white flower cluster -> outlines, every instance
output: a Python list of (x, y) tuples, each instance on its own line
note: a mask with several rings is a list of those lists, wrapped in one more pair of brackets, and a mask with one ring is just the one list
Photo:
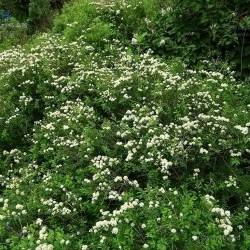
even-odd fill
[(235, 177), (231, 176), (229, 176), (229, 179), (225, 181), (226, 186), (229, 187), (234, 187), (239, 188), (237, 185), (237, 181)]
[(26, 96), (25, 93), (21, 93), (23, 94), (19, 97), (19, 101), (21, 105), (22, 103), (25, 107), (26, 106), (33, 101), (33, 98), (30, 96)]
[(232, 221), (231, 223), (230, 216), (231, 218), (231, 213), (229, 210), (225, 210), (219, 207), (214, 206), (215, 199), (214, 197), (210, 195), (206, 195), (205, 198), (209, 205), (210, 203), (211, 207), (212, 205), (211, 212), (217, 215), (218, 217), (215, 218), (215, 220), (218, 224), (219, 228), (222, 228), (223, 232), (224, 235), (230, 237), (232, 241), (235, 241), (235, 237), (233, 233), (232, 235), (233, 230)]
[(65, 215), (71, 214), (72, 210), (65, 206), (63, 202), (58, 202), (54, 200), (51, 198), (47, 200), (44, 200), (42, 197), (41, 202), (42, 204), (49, 207), (48, 211), (50, 211), (52, 215), (58, 214)]
[(54, 249), (53, 245), (45, 243), (38, 245), (35, 250), (53, 250)]
[(111, 214), (109, 211), (103, 212), (105, 211), (100, 211), (102, 212), (102, 216), (105, 217), (109, 218), (110, 219), (106, 219), (96, 222), (96, 223), (90, 230), (90, 232), (92, 232), (96, 233), (101, 230), (107, 230), (111, 229), (115, 234), (118, 233), (118, 223), (122, 221), (118, 218), (121, 216), (129, 210), (134, 209), (139, 206), (140, 206), (140, 203), (138, 199), (132, 200), (131, 198), (131, 201), (125, 202), (125, 203), (121, 205), (119, 209), (115, 209)]
[(225, 236), (230, 236), (233, 242), (234, 240), (235, 242), (235, 238), (233, 234), (231, 234), (233, 231), (232, 222), (230, 220), (230, 215), (231, 215), (230, 211), (226, 210), (226, 212), (224, 209), (217, 207), (213, 207), (215, 208), (212, 208), (211, 212), (216, 214), (220, 216), (219, 218), (216, 218), (216, 222), (217, 222), (220, 228), (222, 228), (223, 232)]

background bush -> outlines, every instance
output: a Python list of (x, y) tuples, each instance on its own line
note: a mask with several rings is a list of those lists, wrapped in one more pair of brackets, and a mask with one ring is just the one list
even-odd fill
[(16, 20), (17, 19), (12, 18), (11, 19), (0, 21), (0, 51), (4, 50), (5, 49), (11, 48), (11, 47), (19, 44), (20, 45), (24, 44), (27, 41), (28, 37), (27, 30), (27, 26), (25, 23), (21, 23)]
[(39, 30), (43, 30), (49, 27), (51, 27), (50, 26), (52, 22), (52, 18), (55, 13), (63, 7), (64, 2), (67, 2), (64, 0), (27, 0), (23, 1), (17, 0), (11, 0), (9, 1), (1, 2), (0, 9), (9, 10), (11, 13), (11, 15), (18, 19), (18, 20), (22, 22), (27, 21), (29, 26), (29, 33), (34, 33), (34, 32)]
[(150, 48), (162, 56), (173, 57), (181, 57), (186, 63), (193, 64), (202, 59), (221, 60), (229, 60), (235, 67), (238, 71), (240, 75), (245, 74), (249, 74), (249, 55), (250, 51), (249, 46), (249, 34), (250, 30), (249, 21), (249, 1), (224, 1), (220, 2), (215, 0), (203, 1), (195, 1), (175, 0), (169, 1), (151, 0), (145, 1), (126, 1), (126, 3), (118, 1), (114, 2), (112, 14), (110, 14), (110, 6), (107, 7), (107, 18), (112, 22), (114, 22), (117, 28), (131, 40), (135, 35), (142, 48)]

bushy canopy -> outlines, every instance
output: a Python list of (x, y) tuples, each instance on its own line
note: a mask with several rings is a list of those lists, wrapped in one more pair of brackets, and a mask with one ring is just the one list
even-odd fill
[(0, 204), (0, 240), (2, 249), (70, 250), (122, 249), (126, 250), (139, 249), (166, 250), (170, 249), (247, 250), (250, 244), (249, 216), (250, 200), (249, 170), (250, 138), (250, 86), (236, 80), (235, 74), (226, 63), (216, 63), (206, 60), (200, 61), (197, 67), (191, 68), (178, 59), (166, 60), (150, 48), (146, 48), (136, 34), (130, 37), (125, 31), (128, 21), (119, 18), (120, 25), (107, 21), (111, 17), (131, 8), (133, 1), (123, 1), (122, 10), (114, 5), (96, 4), (81, 0), (72, 5), (68, 5), (55, 21), (53, 32), (38, 36), (24, 46), (0, 52), (0, 181), (1, 185)]

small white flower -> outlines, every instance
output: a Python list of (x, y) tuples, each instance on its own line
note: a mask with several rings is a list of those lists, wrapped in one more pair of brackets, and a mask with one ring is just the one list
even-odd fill
[(23, 209), (23, 205), (19, 204), (17, 204), (16, 207), (17, 210), (22, 210)]
[(115, 227), (112, 229), (112, 234), (117, 234), (119, 230), (117, 229), (119, 228)]
[(193, 237), (192, 235), (192, 239), (195, 241), (198, 240), (198, 236), (194, 235)]
[(61, 245), (62, 243), (62, 246), (65, 242), (65, 240), (63, 238), (60, 242)]
[(131, 41), (132, 46), (133, 45), (136, 45), (137, 44), (137, 40), (134, 36)]
[(144, 203), (142, 202), (140, 202), (139, 205), (140, 207), (144, 207)]
[(149, 245), (145, 243), (143, 246), (144, 249), (146, 249), (150, 246)]
[(82, 245), (81, 250), (87, 250), (88, 248), (88, 246), (86, 245)]
[(176, 229), (172, 228), (174, 229), (171, 229), (171, 233), (176, 233), (177, 232)]
[(36, 220), (36, 224), (40, 226), (41, 226), (41, 225), (43, 221), (41, 218), (39, 218)]
[(65, 130), (69, 129), (69, 126), (68, 125), (64, 125), (63, 128)]
[(159, 46), (164, 46), (166, 42), (165, 39), (161, 39), (160, 44), (159, 42)]
[(205, 148), (200, 148), (200, 154), (208, 154), (208, 150), (204, 149)]

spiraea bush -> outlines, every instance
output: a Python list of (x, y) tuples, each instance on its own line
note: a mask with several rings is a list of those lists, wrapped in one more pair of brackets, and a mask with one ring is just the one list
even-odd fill
[(68, 5), (62, 15), (55, 20), (54, 33), (41, 35), (25, 46), (4, 51), (0, 55), (0, 147), (1, 181), (0, 210), (0, 249), (30, 249), (41, 250), (80, 249), (122, 249), (126, 250), (139, 249), (165, 250), (172, 249), (205, 249), (209, 250), (226, 249), (249, 249), (250, 243), (249, 216), (250, 200), (249, 169), (250, 91), (249, 86), (235, 80), (234, 74), (226, 64), (217, 65), (208, 61), (201, 61), (198, 67), (191, 69), (179, 60), (168, 61), (155, 55), (151, 49), (142, 49), (136, 37), (119, 38), (118, 28), (105, 19), (107, 7), (84, 1), (79, 1), (72, 5)]
[(166, 1), (160, 0), (141, 0), (139, 1), (129, 0), (123, 1), (110, 1), (106, 2), (106, 8), (101, 7), (100, 11), (105, 18), (114, 24), (120, 33), (122, 40), (125, 36), (128, 40), (135, 39), (140, 45), (141, 49), (153, 49), (155, 53), (167, 57), (181, 57), (184, 61), (190, 65), (195, 65), (199, 60), (206, 59), (217, 61), (218, 60), (229, 60), (240, 75), (249, 76), (249, 56), (250, 52), (249, 41), (250, 27), (249, 6), (249, 0), (220, 1), (214, 0), (201, 1), (199, 0), (170, 0)]

